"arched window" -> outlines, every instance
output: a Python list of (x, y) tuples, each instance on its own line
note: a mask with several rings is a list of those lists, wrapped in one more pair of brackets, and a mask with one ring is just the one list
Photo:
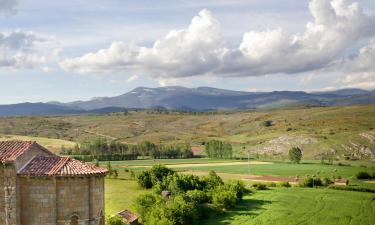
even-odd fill
[(78, 216), (75, 215), (71, 217), (70, 221), (70, 225), (79, 225), (78, 220)]

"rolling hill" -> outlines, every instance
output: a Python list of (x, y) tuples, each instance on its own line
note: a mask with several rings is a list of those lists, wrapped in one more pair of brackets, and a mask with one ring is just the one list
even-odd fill
[(45, 103), (23, 103), (11, 105), (0, 105), (0, 116), (19, 116), (42, 115), (55, 115), (101, 113), (118, 112), (128, 109), (153, 109), (158, 108), (162, 109), (188, 111), (202, 112), (206, 111), (227, 110), (256, 109), (266, 109), (299, 106), (337, 106), (358, 105), (375, 104), (375, 91), (370, 91), (358, 89), (345, 89), (328, 92), (320, 92), (310, 93), (299, 91), (248, 92), (227, 90), (208, 87), (189, 88), (176, 86), (162, 87), (155, 88), (139, 87), (129, 92), (119, 96), (94, 98), (88, 101), (78, 101), (66, 103), (53, 102)]

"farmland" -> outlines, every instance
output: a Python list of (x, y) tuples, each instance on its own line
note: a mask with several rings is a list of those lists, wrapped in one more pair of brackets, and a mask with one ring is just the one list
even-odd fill
[[(365, 159), (374, 159), (375, 119), (375, 106), (349, 106), (347, 107), (328, 107), (300, 108), (269, 110), (207, 113), (195, 113), (140, 111), (131, 111), (127, 113), (117, 113), (101, 115), (58, 116), (38, 117), (18, 117), (0, 118), (0, 133), (4, 135), (17, 135), (57, 139), (76, 142), (80, 143), (97, 138), (103, 138), (111, 141), (115, 140), (124, 143), (135, 144), (146, 140), (159, 144), (188, 143), (192, 145), (198, 145), (210, 139), (219, 139), (231, 143), (236, 157), (246, 157), (248, 153), (259, 156), (267, 155), (276, 159), (283, 159), (289, 147), (297, 145), (303, 148), (305, 158), (318, 158), (323, 154), (328, 152), (333, 154), (337, 158), (342, 158), (346, 154)], [(270, 126), (264, 126), (263, 121), (270, 121)]]

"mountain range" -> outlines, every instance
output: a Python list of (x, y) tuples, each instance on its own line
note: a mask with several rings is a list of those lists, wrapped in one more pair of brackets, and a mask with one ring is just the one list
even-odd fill
[(41, 115), (58, 115), (71, 114), (94, 113), (106, 113), (123, 111), (127, 109), (153, 109), (157, 108), (161, 109), (193, 111), (233, 110), (274, 108), (298, 106), (338, 106), (368, 104), (375, 104), (375, 90), (349, 89), (343, 89), (332, 91), (322, 92), (284, 91), (262, 92), (254, 92), (236, 91), (207, 87), (189, 88), (176, 86), (153, 88), (139, 87), (127, 93), (117, 96), (96, 98), (86, 101), (79, 101), (64, 103), (58, 102), (36, 103), (25, 103), (6, 105), (0, 105), (0, 116), (18, 116)]

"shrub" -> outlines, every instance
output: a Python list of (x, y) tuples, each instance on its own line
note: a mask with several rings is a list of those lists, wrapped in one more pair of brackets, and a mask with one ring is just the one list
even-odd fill
[(267, 183), (267, 186), (270, 187), (275, 187), (278, 185), (274, 182), (269, 182), (271, 183)]
[(307, 178), (302, 182), (301, 186), (304, 187), (309, 187), (322, 186), (323, 184), (320, 178), (314, 178), (308, 177), (310, 178)]
[(226, 189), (222, 187), (218, 187), (213, 191), (212, 198), (212, 202), (214, 205), (214, 206), (226, 209), (229, 209), (234, 207), (237, 199), (236, 194), (234, 191), (226, 190)]
[(186, 196), (190, 198), (194, 203), (199, 204), (208, 202), (208, 198), (207, 194), (203, 191), (197, 190), (190, 190), (186, 192)]
[(152, 188), (153, 185), (150, 172), (149, 171), (145, 171), (140, 174), (139, 174), (137, 178), (137, 182), (139, 185), (140, 186), (144, 188), (148, 188), (146, 189)]
[(256, 189), (257, 190), (267, 190), (268, 189), (266, 185), (267, 184), (261, 183), (256, 183), (252, 184), (252, 187)]
[(279, 185), (282, 187), (287, 187), (287, 188), (291, 187), (291, 186), (289, 182), (281, 182)]
[(268, 120), (264, 121), (260, 124), (265, 127), (269, 127), (272, 126), (272, 122), (274, 121)]
[(328, 186), (332, 184), (334, 184), (334, 183), (330, 178), (326, 177), (324, 178), (323, 179), (323, 184), (324, 186)]
[(113, 217), (109, 217), (105, 220), (107, 220), (106, 224), (109, 225), (125, 225), (125, 223), (121, 217), (119, 216), (111, 216)]
[(244, 194), (249, 192), (245, 187), (244, 183), (241, 181), (232, 181), (232, 182), (226, 185), (227, 186), (229, 190), (233, 191), (236, 195), (237, 200), (241, 200), (242, 199)]
[(210, 171), (208, 176), (205, 176), (201, 178), (201, 180), (204, 184), (205, 189), (212, 189), (216, 187), (224, 184), (224, 183), (220, 176), (217, 175), (215, 171)]
[(369, 173), (364, 171), (360, 171), (362, 172), (358, 172), (356, 175), (356, 178), (359, 179), (371, 179), (371, 177)]

